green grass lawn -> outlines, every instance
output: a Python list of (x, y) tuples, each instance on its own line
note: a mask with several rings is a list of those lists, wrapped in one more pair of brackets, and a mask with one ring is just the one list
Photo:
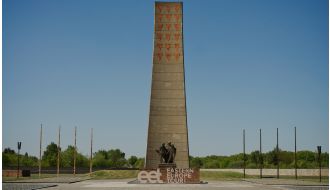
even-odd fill
[[(201, 170), (200, 175), (201, 180), (205, 181), (206, 180), (240, 180), (244, 177), (242, 173), (237, 172), (223, 171), (202, 171)], [(250, 176), (246, 175), (247, 178), (255, 178), (255, 176)]]
[[(92, 179), (120, 179), (133, 178), (137, 178), (137, 175), (139, 171), (135, 170), (100, 170), (102, 171), (97, 171), (92, 173)], [(218, 171), (214, 172), (210, 171), (201, 171), (201, 180), (239, 180), (243, 178), (243, 174), (236, 172), (226, 172)]]
[[(136, 178), (139, 171), (135, 170), (100, 170), (102, 171), (97, 171), (92, 173), (92, 179), (119, 179)], [(243, 174), (242, 174), (235, 172), (217, 172), (201, 171), (201, 180), (238, 180), (242, 178), (243, 178)]]
[(137, 178), (138, 170), (101, 170), (99, 171), (93, 172), (91, 176), (93, 180), (94, 179), (122, 179), (133, 178)]

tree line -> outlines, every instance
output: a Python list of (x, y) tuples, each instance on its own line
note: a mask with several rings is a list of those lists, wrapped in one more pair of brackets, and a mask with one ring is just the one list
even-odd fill
[[(260, 154), (260, 151), (254, 151), (249, 154), (245, 154), (245, 159), (243, 153), (231, 155), (232, 156), (220, 156), (214, 155), (202, 157), (194, 157), (190, 156), (190, 167), (211, 168), (244, 168), (244, 159), (246, 168), (252, 168), (250, 169), (258, 168), (262, 164), (263, 168), (276, 168), (278, 162), (281, 169), (286, 169), (295, 168), (295, 159), (294, 152), (279, 149), (278, 154), (275, 147), (273, 150)], [(297, 151), (297, 168), (310, 169), (319, 167), (318, 156), (316, 152), (304, 150), (305, 151)], [(321, 163), (322, 167), (327, 168), (329, 167), (329, 154), (326, 152), (321, 154)]]
[[(245, 159), (245, 164), (246, 168), (259, 168), (260, 164), (262, 164), (264, 168), (276, 168), (278, 161), (281, 168), (294, 168), (295, 164), (294, 156), (294, 152), (279, 149), (278, 155), (275, 148), (271, 151), (260, 154), (260, 151), (254, 151), (244, 156), (243, 153), (231, 155), (232, 156), (221, 156), (213, 155), (202, 157), (196, 157), (190, 156), (190, 167), (209, 168), (243, 168)], [(140, 158), (136, 156), (125, 157), (125, 153), (119, 149), (111, 149), (109, 150), (99, 150), (93, 154), (93, 167), (102, 168), (144, 168), (144, 158)], [(297, 168), (318, 168), (318, 157), (316, 152), (308, 151), (297, 151)], [(48, 145), (43, 153), (41, 165), (44, 168), (57, 166), (57, 159), (58, 149), (57, 144), (53, 143)], [(70, 145), (64, 150), (60, 150), (60, 167), (73, 167), (75, 148)], [(13, 150), (6, 147), (2, 153), (2, 161), (3, 167), (12, 167), (17, 166), (17, 153)], [(20, 165), (24, 167), (39, 167), (39, 159), (26, 153), (20, 156)], [(89, 156), (76, 151), (76, 167), (85, 168), (89, 168)], [(322, 167), (329, 168), (329, 154), (326, 152), (321, 154), (322, 163)]]
[[(93, 167), (104, 168), (142, 168), (144, 165), (144, 158), (139, 158), (135, 156), (130, 156), (127, 160), (125, 157), (125, 153), (118, 149), (112, 149), (108, 150), (100, 150), (94, 153), (93, 154)], [(42, 168), (53, 167), (57, 167), (58, 151), (58, 145), (52, 142), (52, 143), (48, 145), (43, 153), (41, 162)], [(67, 167), (73, 167), (74, 163), (74, 153), (75, 149), (74, 146), (69, 145), (64, 151), (59, 148), (60, 154), (60, 167), (66, 168)], [(5, 148), (2, 154), (2, 163), (3, 167), (12, 167), (17, 166), (18, 157), (16, 152), (9, 148)], [(20, 156), (20, 165), (24, 167), (39, 167), (39, 159), (35, 156), (31, 156), (26, 153)], [(83, 154), (77, 151), (76, 152), (76, 167), (85, 168), (89, 167), (89, 156)]]

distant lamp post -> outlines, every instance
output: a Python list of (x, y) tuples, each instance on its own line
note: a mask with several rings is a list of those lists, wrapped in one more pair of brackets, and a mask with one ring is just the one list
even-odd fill
[(277, 172), (277, 179), (279, 179), (279, 147), (278, 132), (278, 127), (277, 129), (277, 138), (276, 153), (276, 158)]
[(322, 162), (321, 157), (321, 146), (317, 146), (318, 154), (319, 169), (319, 180), (321, 183), (321, 160)]
[(246, 160), (245, 145), (245, 129), (243, 129), (243, 176), (245, 179), (246, 175), (246, 170), (245, 172), (246, 168)]
[(21, 142), (17, 142), (18, 153), (17, 158), (18, 163), (17, 166), (17, 178), (19, 178), (20, 171), (19, 173), (20, 170), (20, 168), (19, 170), (20, 166), (19, 163), (20, 165), (19, 159), (20, 157), (18, 156), (20, 156)]
[(260, 178), (262, 178), (262, 175), (263, 163), (262, 148), (262, 143), (261, 128), (259, 131), (260, 139), (260, 143), (259, 158), (260, 172)]
[(294, 148), (295, 146), (294, 158), (295, 172), (295, 178), (297, 181), (297, 176), (298, 178), (297, 173), (297, 144), (296, 131), (296, 127), (294, 127)]

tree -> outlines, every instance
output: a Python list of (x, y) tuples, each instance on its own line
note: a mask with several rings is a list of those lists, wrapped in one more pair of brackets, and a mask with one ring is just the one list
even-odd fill
[[(93, 157), (93, 166), (97, 167), (106, 168), (104, 167), (109, 167), (108, 160), (106, 159), (107, 157), (107, 155), (105, 151), (100, 150), (101, 151), (96, 152)], [(104, 153), (105, 152), (105, 155)]]
[(253, 151), (252, 153), (251, 151), (250, 158), (251, 162), (255, 164), (256, 165), (258, 165), (259, 161), (259, 153), (260, 155), (259, 151)]
[(119, 149), (112, 149), (108, 151), (108, 155), (110, 163), (110, 167), (114, 167), (116, 168), (123, 167), (125, 166), (127, 162), (125, 158), (125, 153), (120, 151)]
[(209, 161), (208, 161), (204, 164), (205, 168), (219, 168), (219, 161), (213, 159)]
[(273, 150), (266, 153), (265, 154), (265, 158), (268, 163), (274, 165), (274, 166), (277, 165), (277, 164), (280, 160), (278, 154), (280, 154), (281, 150), (279, 148), (279, 152), (277, 155), (277, 151), (275, 147)]
[(63, 165), (63, 167), (73, 167), (74, 163), (74, 154), (75, 148), (73, 146), (69, 145), (66, 150), (64, 150), (61, 154)]
[(297, 152), (297, 159), (306, 161), (307, 162), (314, 162), (315, 160), (315, 153), (314, 153), (310, 151), (301, 151)]
[(10, 166), (11, 164), (11, 160), (10, 155), (6, 154), (3, 153), (2, 156), (2, 165), (5, 166)]
[(203, 165), (202, 159), (198, 157), (191, 157), (190, 160), (191, 164), (189, 165), (194, 168), (201, 168)]
[[(69, 145), (66, 150), (61, 153), (62, 157), (61, 155), (62, 159), (63, 167), (73, 167), (74, 165), (74, 153), (75, 149), (74, 146)], [(88, 165), (88, 160), (87, 158), (77, 151), (76, 152), (76, 167), (87, 167)]]
[(22, 166), (29, 167), (38, 166), (38, 158), (34, 156), (29, 156), (27, 152), (24, 154), (25, 155), (21, 157), (22, 161), (21, 159)]
[(3, 166), (7, 167), (10, 166), (16, 166), (17, 164), (17, 155), (15, 151), (9, 148), (5, 148), (3, 152), (2, 153), (2, 162)]
[(104, 150), (100, 150), (94, 154), (93, 163), (94, 166), (97, 167), (107, 167), (118, 168), (127, 166), (127, 161), (125, 158), (125, 153), (123, 152), (119, 149), (113, 149), (106, 151)]
[(138, 159), (135, 164), (135, 168), (139, 168), (140, 169), (144, 168), (145, 158), (138, 158)]
[(329, 154), (326, 152), (321, 154), (322, 162), (322, 167), (328, 167), (329, 165)]
[(294, 162), (294, 156), (293, 152), (285, 151), (280, 151), (279, 153), (280, 167), (281, 165), (283, 169), (283, 167), (286, 168), (290, 167), (290, 164)]
[[(17, 166), (17, 155), (14, 150), (13, 150), (9, 148), (5, 148), (2, 155), (2, 162), (4, 167), (15, 166)], [(20, 156), (20, 160), (21, 166), (30, 167), (37, 166), (38, 162), (38, 158), (34, 156), (29, 156), (27, 152), (25, 154)]]
[(259, 151), (255, 151), (251, 152), (251, 153), (249, 157), (251, 162), (255, 164), (256, 166), (260, 166), (261, 163), (262, 165), (264, 161), (263, 156)]
[(13, 150), (9, 148), (5, 148), (3, 152), (3, 154), (15, 154), (17, 153)]
[(135, 156), (131, 156), (128, 160), (128, 162), (130, 166), (131, 167), (135, 167), (135, 163), (137, 162), (138, 158)]
[(46, 148), (46, 149), (43, 154), (42, 158), (43, 164), (46, 167), (53, 167), (57, 166), (57, 159), (58, 151), (58, 147), (55, 143), (51, 142), (51, 144), (49, 144)]

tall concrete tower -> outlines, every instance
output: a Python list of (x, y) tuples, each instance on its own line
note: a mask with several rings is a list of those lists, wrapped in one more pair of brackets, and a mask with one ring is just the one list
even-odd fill
[(153, 55), (152, 83), (151, 90), (148, 133), (146, 161), (145, 168), (157, 168), (160, 161), (160, 155), (155, 151), (164, 143), (171, 142), (176, 148), (176, 156), (174, 161), (178, 168), (189, 168), (189, 154), (188, 137), (187, 122), (186, 103), (185, 86), (184, 63), (183, 40), (183, 2), (155, 2), (154, 42)]

